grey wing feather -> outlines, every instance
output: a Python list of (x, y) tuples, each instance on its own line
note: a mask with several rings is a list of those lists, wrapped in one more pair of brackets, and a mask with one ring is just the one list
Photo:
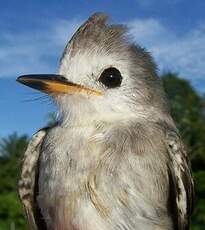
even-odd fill
[(172, 207), (171, 213), (175, 213), (174, 218), (175, 216), (176, 224), (175, 229), (181, 230), (185, 230), (189, 229), (190, 217), (193, 209), (194, 193), (194, 186), (188, 159), (186, 151), (184, 146), (179, 136), (174, 132), (168, 132), (166, 142), (169, 155), (169, 165), (168, 165), (170, 180), (170, 199), (171, 197), (170, 203)]
[(37, 190), (36, 188), (38, 172), (38, 160), (39, 158), (41, 145), (44, 138), (47, 132), (47, 128), (39, 130), (36, 134), (34, 134), (30, 142), (29, 143), (26, 151), (23, 158), (21, 173), (18, 184), (18, 190), (21, 202), (22, 202), (24, 208), (28, 223), (29, 227), (30, 230), (46, 229), (45, 224), (43, 220), (39, 209), (36, 202), (35, 197)]

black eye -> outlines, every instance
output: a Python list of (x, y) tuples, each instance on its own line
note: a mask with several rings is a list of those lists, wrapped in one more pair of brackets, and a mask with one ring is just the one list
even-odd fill
[(99, 81), (107, 87), (109, 88), (113, 88), (118, 87), (120, 86), (122, 81), (122, 77), (120, 71), (117, 69), (113, 67), (110, 68), (106, 69), (102, 72), (102, 73), (99, 79)]

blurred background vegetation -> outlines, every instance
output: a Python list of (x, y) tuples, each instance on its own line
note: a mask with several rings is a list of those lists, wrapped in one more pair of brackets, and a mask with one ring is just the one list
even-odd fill
[[(181, 133), (183, 140), (187, 144), (189, 152), (188, 153), (191, 160), (195, 184), (196, 195), (195, 208), (192, 218), (191, 230), (201, 230), (205, 229), (205, 98), (197, 93), (192, 87), (188, 81), (179, 78), (177, 74), (167, 73), (162, 76), (164, 86), (170, 102), (173, 116)], [(23, 216), (22, 208), (17, 195), (17, 179), (19, 175), (20, 163), (22, 155), (24, 152), (30, 138), (26, 135), (20, 136), (16, 133), (14, 133), (0, 140), (0, 230), (12, 230), (16, 229), (19, 230), (26, 229), (25, 220)], [(54, 119), (50, 113), (48, 124)]]

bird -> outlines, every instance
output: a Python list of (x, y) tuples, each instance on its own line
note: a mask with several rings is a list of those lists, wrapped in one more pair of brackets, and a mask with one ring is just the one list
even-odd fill
[(18, 183), (19, 196), (24, 207), (29, 229), (36, 230), (44, 229), (51, 230), (185, 230), (189, 228), (194, 199), (194, 185), (187, 150), (171, 115), (170, 108), (155, 62), (148, 51), (132, 41), (127, 27), (122, 24), (113, 24), (108, 21), (108, 16), (103, 13), (95, 13), (88, 18), (73, 35), (67, 44), (60, 60), (59, 70), (57, 74), (37, 74), (23, 75), (17, 78), (18, 82), (47, 94), (57, 106), (59, 115), (55, 124), (49, 127), (42, 128), (33, 135), (23, 156), (20, 176)]

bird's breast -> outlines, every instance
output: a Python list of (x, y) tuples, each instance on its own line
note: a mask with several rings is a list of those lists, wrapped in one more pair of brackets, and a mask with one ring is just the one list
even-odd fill
[[(40, 162), (39, 191), (38, 202), (45, 218), (50, 221), (52, 226), (57, 225), (55, 229), (78, 229), (77, 225), (74, 225), (72, 220), (76, 218), (79, 215), (83, 215), (84, 209), (89, 206), (90, 195), (94, 193), (95, 190), (92, 185), (91, 181), (92, 173), (96, 168), (99, 157), (100, 146), (92, 140), (93, 130), (92, 128), (84, 130), (73, 129), (69, 130), (62, 130), (62, 128), (55, 128), (47, 136), (43, 144), (42, 149)], [(95, 194), (92, 198), (96, 200), (98, 207), (105, 211), (105, 209), (98, 199)], [(92, 206), (88, 208), (91, 212)], [(64, 228), (59, 228), (62, 224)], [(68, 224), (70, 227), (65, 228)], [(85, 213), (89, 213), (87, 209)], [(72, 228), (71, 227), (72, 222)]]
[[(110, 136), (105, 138), (103, 133), (99, 133), (92, 127), (86, 130), (80, 129), (75, 129), (65, 130), (58, 127), (51, 130), (46, 137), (42, 147), (40, 162), (39, 191), (38, 202), (44, 217), (47, 221), (49, 229), (57, 229), (68, 230), (73, 229), (94, 230), (119, 229), (117, 226), (128, 229), (143, 229), (154, 230), (149, 226), (151, 218), (155, 223), (167, 221), (170, 226), (170, 220), (166, 212), (168, 188), (167, 179), (163, 173), (166, 166), (166, 161), (155, 161), (156, 157), (147, 151), (149, 157), (137, 155), (135, 151), (130, 149), (130, 145), (125, 142), (124, 137), (118, 133), (117, 137)], [(163, 214), (160, 221), (159, 216), (159, 211)], [(129, 137), (125, 136), (126, 141)], [(126, 227), (128, 223), (130, 227)]]

